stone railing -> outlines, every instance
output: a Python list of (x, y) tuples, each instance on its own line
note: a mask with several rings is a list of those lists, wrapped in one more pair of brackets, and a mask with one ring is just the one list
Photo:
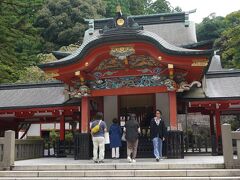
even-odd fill
[(5, 131), (5, 133), (4, 137), (0, 138), (0, 169), (9, 169), (13, 164), (14, 166), (14, 160), (19, 160), (35, 158), (43, 157), (43, 152), (44, 144), (43, 140), (15, 140), (15, 132), (10, 130), (9, 131)]
[(43, 157), (44, 148), (44, 144), (43, 140), (21, 140), (17, 139), (15, 142), (15, 160), (22, 160), (27, 159), (38, 158)]
[[(223, 124), (222, 127), (222, 141), (223, 149), (224, 163), (226, 168), (240, 168), (240, 132), (237, 132), (231, 131), (231, 125), (229, 124)], [(236, 149), (233, 148), (233, 140), (237, 141), (236, 142)], [(236, 154), (235, 156), (235, 152), (237, 152)]]
[(5, 168), (10, 168), (14, 163), (14, 157), (15, 135), (14, 131), (5, 131), (4, 137), (0, 138), (0, 168), (4, 169)]

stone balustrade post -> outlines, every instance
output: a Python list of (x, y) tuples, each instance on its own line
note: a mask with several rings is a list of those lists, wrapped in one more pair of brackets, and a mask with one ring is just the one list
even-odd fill
[(233, 168), (234, 164), (233, 159), (233, 150), (231, 129), (231, 125), (226, 123), (222, 125), (222, 143), (223, 149), (224, 163), (226, 168)]
[(11, 130), (7, 130), (9, 131), (5, 131), (4, 140), (4, 144), (3, 153), (4, 151), (3, 160), (3, 168), (8, 169), (10, 168), (10, 166), (14, 165), (15, 147), (15, 132)]

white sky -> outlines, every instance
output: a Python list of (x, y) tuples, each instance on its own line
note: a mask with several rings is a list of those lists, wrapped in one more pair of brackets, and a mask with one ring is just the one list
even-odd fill
[(190, 14), (190, 18), (189, 16), (190, 21), (194, 21), (196, 23), (200, 23), (205, 16), (206, 18), (209, 14), (213, 13), (216, 13), (216, 16), (221, 16), (225, 17), (228, 14), (234, 11), (240, 10), (240, 0), (168, 0), (173, 7), (179, 6), (184, 11), (189, 11), (195, 9), (197, 9), (196, 13)]

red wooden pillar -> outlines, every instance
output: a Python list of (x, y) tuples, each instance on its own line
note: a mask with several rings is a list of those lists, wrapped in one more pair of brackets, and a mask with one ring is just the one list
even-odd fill
[(170, 126), (172, 130), (178, 129), (177, 128), (177, 113), (176, 98), (176, 92), (174, 91), (170, 91), (172, 92), (168, 92), (169, 98), (169, 106), (170, 112), (169, 110), (170, 114)]
[(81, 133), (88, 133), (89, 126), (88, 124), (90, 115), (89, 106), (89, 98), (87, 97), (82, 97), (81, 102)]
[(218, 110), (215, 111), (216, 125), (216, 133), (217, 143), (218, 141), (218, 140), (221, 135), (221, 130), (220, 115), (220, 111)]
[(65, 122), (64, 115), (61, 115), (60, 118), (60, 141), (63, 141), (65, 138)]

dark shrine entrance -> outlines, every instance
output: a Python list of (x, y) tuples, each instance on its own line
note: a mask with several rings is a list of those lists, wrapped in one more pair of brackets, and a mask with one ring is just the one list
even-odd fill
[[(138, 152), (138, 157), (146, 158), (147, 157), (153, 157), (152, 148), (152, 143), (150, 139), (150, 129), (149, 129), (151, 118), (153, 117), (155, 108), (155, 94), (142, 94), (140, 95), (126, 95), (118, 96), (118, 103), (120, 124), (123, 126), (125, 124), (124, 122), (128, 120), (129, 116), (129, 114), (133, 113), (136, 114), (138, 123), (140, 124), (141, 132), (139, 139)], [(123, 151), (125, 150), (126, 146), (123, 146)]]
[[(137, 120), (139, 123), (141, 127), (141, 129), (146, 129), (149, 127), (151, 119), (153, 116), (153, 115), (155, 108), (155, 94), (146, 94), (142, 95), (131, 95), (119, 96), (119, 118), (122, 122), (123, 119), (127, 120), (129, 114), (133, 113), (136, 114), (137, 118)], [(145, 134), (147, 132), (143, 131), (141, 131)]]

